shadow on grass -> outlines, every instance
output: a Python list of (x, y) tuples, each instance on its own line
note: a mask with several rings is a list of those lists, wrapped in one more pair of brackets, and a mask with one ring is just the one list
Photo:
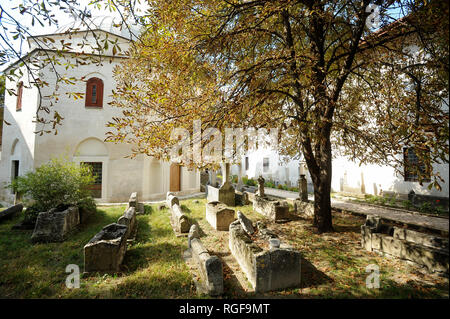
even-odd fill
[(304, 258), (302, 258), (301, 265), (301, 288), (304, 288), (316, 286), (327, 283), (333, 282), (334, 280), (321, 271), (318, 270), (314, 265)]

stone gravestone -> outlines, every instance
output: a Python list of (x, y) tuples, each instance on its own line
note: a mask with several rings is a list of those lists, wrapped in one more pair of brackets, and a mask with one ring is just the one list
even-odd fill
[(307, 184), (306, 176), (303, 174), (300, 175), (299, 183), (299, 187), (300, 197), (301, 201), (308, 202)]
[(34, 231), (31, 238), (33, 243), (40, 242), (60, 242), (65, 240), (69, 232), (77, 226), (80, 222), (79, 211), (77, 206), (67, 206), (61, 211), (57, 211), (57, 209), (53, 209), (46, 212), (42, 212), (38, 215)]
[(106, 226), (89, 241), (84, 247), (84, 263), (86, 272), (101, 271), (120, 271), (120, 266), (126, 253), (127, 237), (127, 226), (115, 223)]
[(261, 176), (260, 176), (257, 181), (258, 181), (258, 188), (257, 195), (261, 197), (265, 197), (264, 187), (265, 179)]
[(250, 235), (254, 233), (255, 231), (255, 230), (252, 223), (250, 219), (249, 219), (240, 211), (237, 212), (237, 217), (243, 229), (246, 233)]
[(11, 218), (16, 214), (23, 211), (23, 206), (22, 204), (18, 204), (13, 206), (12, 206), (0, 212), (0, 223), (3, 219), (4, 220)]
[(221, 186), (217, 189), (212, 185), (207, 185), (207, 202), (219, 201), (223, 203), (228, 206), (235, 206), (235, 190), (229, 178), (230, 172), (230, 164), (225, 162), (224, 167), (223, 182)]
[(214, 202), (210, 202), (206, 204), (206, 219), (214, 229), (222, 231), (228, 231), (230, 225), (235, 219), (235, 214), (234, 210), (230, 209), (224, 204), (215, 200)]

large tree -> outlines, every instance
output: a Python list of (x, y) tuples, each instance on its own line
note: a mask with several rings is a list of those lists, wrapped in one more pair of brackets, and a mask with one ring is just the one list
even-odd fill
[[(160, 157), (168, 155), (168, 151), (177, 141), (170, 138), (173, 128), (182, 127), (193, 133), (193, 120), (201, 120), (203, 130), (213, 126), (223, 131), (226, 127), (277, 127), (281, 129), (280, 152), (290, 155), (302, 153), (307, 164), (314, 186), (314, 224), (320, 233), (333, 230), (330, 199), (332, 168), (332, 147), (365, 163), (393, 164), (403, 144), (432, 151), (417, 151), (418, 156), (433, 161), (448, 161), (448, 109), (443, 111), (440, 103), (448, 96), (448, 61), (434, 58), (448, 56), (448, 4), (433, 1), (431, 5), (396, 1), (378, 1), (381, 31), (375, 32), (366, 25), (367, 19), (379, 18), (368, 9), (369, 1), (292, 1), (183, 0), (173, 1), (151, 1), (146, 31), (132, 51), (130, 59), (116, 70), (117, 88), (113, 105), (124, 108), (123, 117), (114, 119), (109, 125), (115, 129), (110, 132), (108, 139), (117, 142), (127, 141), (136, 145), (134, 152)], [(405, 18), (393, 24), (388, 13), (401, 10), (410, 17), (420, 15), (420, 19)], [(419, 43), (419, 49), (413, 52), (404, 49), (412, 43)], [(438, 25), (447, 32), (434, 32)]]

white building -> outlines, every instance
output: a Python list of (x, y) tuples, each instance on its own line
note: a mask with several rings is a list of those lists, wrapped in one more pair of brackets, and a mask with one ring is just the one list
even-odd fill
[[(16, 81), (6, 80), (6, 89), (17, 89), (18, 96), (5, 94), (4, 120), (11, 125), (3, 125), (3, 130), (0, 157), (0, 201), (11, 202), (14, 197), (10, 189), (3, 188), (14, 178), (34, 169), (54, 157), (67, 156), (71, 161), (90, 163), (99, 177), (93, 187), (95, 196), (99, 202), (126, 202), (133, 191), (137, 191), (141, 201), (163, 198), (168, 190), (182, 194), (196, 192), (200, 190), (200, 173), (196, 170), (192, 170), (142, 155), (133, 159), (125, 158), (131, 151), (132, 145), (104, 142), (108, 129), (105, 125), (115, 116), (121, 116), (121, 110), (108, 106), (115, 83), (113, 76), (113, 69), (124, 57), (130, 43), (130, 35), (125, 28), (118, 30), (111, 17), (96, 17), (89, 26), (73, 23), (58, 30), (54, 34), (40, 36), (28, 39), (29, 53), (23, 58), (38, 60), (40, 65), (30, 72), (18, 63), (9, 66), (7, 70), (19, 67), (23, 73), (23, 77)], [(57, 110), (63, 119), (56, 135), (49, 133), (41, 135), (34, 133), (43, 125), (33, 122), (40, 99), (38, 89), (30, 84), (32, 73), (50, 85), (41, 89), (44, 102), (48, 102), (45, 97), (53, 93), (56, 74), (85, 79), (74, 84), (59, 84), (58, 99), (51, 108)], [(62, 41), (72, 44), (64, 50), (64, 56), (60, 61), (74, 63), (75, 67), (66, 69), (65, 65), (51, 65), (45, 61), (57, 53), (52, 49), (43, 50), (39, 43), (43, 43), (45, 37), (51, 38), (54, 49), (62, 48)], [(96, 56), (96, 41), (106, 39), (110, 40), (109, 48)], [(83, 99), (75, 99), (67, 94), (71, 92), (87, 93)], [(96, 57), (103, 60), (100, 66), (92, 60)], [(81, 57), (87, 57), (86, 64), (78, 63)], [(122, 51), (112, 48), (115, 41)], [(82, 46), (87, 42), (92, 46)], [(40, 115), (46, 114), (40, 110)]]

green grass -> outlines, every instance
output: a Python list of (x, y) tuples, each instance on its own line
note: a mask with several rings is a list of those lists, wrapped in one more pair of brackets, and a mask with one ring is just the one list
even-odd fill
[(2, 274), (0, 278), (0, 297), (5, 298), (164, 298), (192, 298), (196, 296), (191, 286), (193, 280), (181, 254), (187, 247), (186, 238), (176, 238), (170, 226), (167, 211), (158, 211), (155, 205), (151, 210), (151, 214), (138, 216), (138, 231), (136, 241), (128, 248), (123, 264), (124, 271), (118, 274), (106, 275), (102, 274), (82, 275), (80, 289), (69, 289), (65, 287), (66, 274), (65, 269), (68, 264), (77, 264), (83, 273), (83, 246), (104, 226), (110, 223), (116, 222), (118, 217), (124, 212), (125, 207), (110, 207), (100, 208), (95, 216), (92, 216), (87, 225), (83, 226), (65, 242), (61, 243), (40, 244), (32, 245), (30, 239), (32, 231), (12, 231), (11, 226), (19, 221), (19, 217), (0, 225), (0, 270)]
[[(32, 231), (13, 231), (10, 227), (20, 220), (19, 216), (0, 225), (0, 298), (197, 298), (192, 275), (181, 254), (187, 249), (187, 238), (175, 236), (169, 222), (169, 211), (165, 209), (160, 211), (157, 205), (146, 206), (146, 215), (138, 215), (138, 229), (136, 241), (129, 245), (123, 264), (123, 272), (115, 274), (97, 274), (82, 275), (80, 289), (69, 289), (65, 287), (65, 269), (68, 264), (77, 264), (83, 272), (83, 247), (103, 226), (116, 221), (126, 207), (100, 207), (97, 213), (65, 242), (33, 245), (30, 240)], [(282, 240), (302, 252), (305, 261), (302, 265), (302, 285), (298, 288), (260, 294), (246, 292), (237, 283), (226, 276), (224, 281), (225, 291), (224, 298), (252, 298), (256, 297), (273, 298), (448, 298), (448, 279), (421, 273), (416, 268), (401, 261), (376, 255), (360, 248), (360, 226), (365, 220), (359, 217), (335, 212), (333, 221), (335, 229), (334, 233), (319, 235), (313, 232), (310, 219), (299, 219), (283, 224), (269, 224)], [(198, 224), (203, 233), (202, 242), (211, 253), (220, 255), (228, 245), (228, 234), (224, 232), (215, 232), (205, 220), (205, 199), (190, 199), (181, 201), (182, 208), (191, 221)], [(365, 285), (365, 267), (370, 264), (376, 264), (380, 267), (381, 289), (367, 289)], [(265, 219), (249, 206), (235, 207), (254, 221)]]

